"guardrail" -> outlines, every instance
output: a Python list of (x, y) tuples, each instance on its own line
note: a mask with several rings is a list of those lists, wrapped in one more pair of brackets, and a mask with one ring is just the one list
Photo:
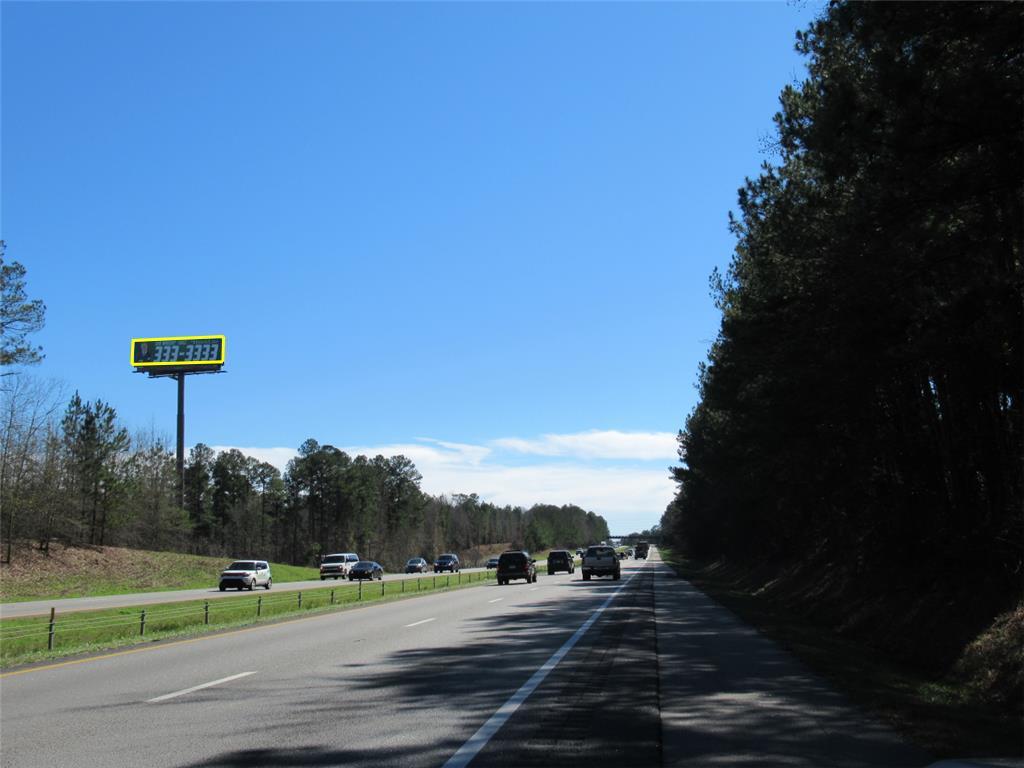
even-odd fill
[(323, 587), (293, 592), (253, 595), (115, 609), (59, 616), (52, 607), (49, 617), (11, 618), (0, 621), (0, 659), (4, 662), (47, 656), (55, 651), (83, 650), (106, 643), (144, 638), (166, 637), (202, 627), (247, 624), (269, 618), (354, 604), (446, 590), (495, 580), (495, 571), (438, 574), (396, 580), (360, 581), (341, 586)]

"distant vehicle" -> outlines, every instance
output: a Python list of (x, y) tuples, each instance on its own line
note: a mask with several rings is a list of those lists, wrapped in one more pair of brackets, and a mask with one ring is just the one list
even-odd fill
[(220, 574), (219, 591), (225, 591), (229, 586), (240, 590), (244, 589), (253, 590), (255, 586), (263, 586), (266, 590), (270, 590), (272, 585), (271, 571), (269, 565), (266, 561), (240, 560), (232, 563)]
[(628, 558), (629, 556), (627, 551), (623, 549), (623, 551), (618, 552), (618, 557), (620, 560), (624, 560)]
[(563, 570), (570, 574), (574, 573), (575, 569), (575, 565), (572, 553), (566, 550), (553, 550), (548, 554), (547, 561), (547, 567), (549, 575)]
[(506, 551), (500, 555), (497, 570), (497, 580), (499, 585), (508, 584), (511, 579), (525, 579), (527, 583), (536, 582), (537, 578), (535, 560), (531, 558), (527, 551)]
[(581, 548), (577, 548), (576, 551), (576, 556), (581, 557), (585, 551)]
[(324, 556), (321, 562), (319, 570), (321, 580), (325, 580), (328, 578), (343, 578), (348, 575), (350, 570), (360, 559), (356, 553), (335, 553)]
[(348, 577), (349, 581), (366, 579), (375, 580), (382, 580), (383, 576), (383, 569), (381, 565), (374, 561), (359, 561), (349, 570)]
[(611, 576), (616, 580), (620, 579), (621, 571), (619, 560), (613, 547), (596, 545), (588, 548), (583, 557), (582, 566), (582, 577), (583, 581), (590, 580), (591, 576)]
[(405, 573), (424, 573), (429, 571), (429, 565), (425, 559), (421, 557), (416, 557), (407, 561), (405, 568)]
[(458, 556), (454, 554), (448, 553), (439, 556), (434, 562), (433, 569), (435, 573), (446, 571), (455, 573), (460, 571), (460, 564)]
[(636, 559), (647, 559), (650, 546), (648, 542), (639, 542), (635, 548), (635, 555)]
[(486, 562), (485, 567), (489, 569), (494, 569), (498, 567), (499, 561), (499, 557), (490, 557)]

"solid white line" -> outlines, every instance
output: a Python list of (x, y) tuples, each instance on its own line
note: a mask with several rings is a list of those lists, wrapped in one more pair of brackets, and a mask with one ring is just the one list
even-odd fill
[(258, 673), (255, 671), (249, 671), (227, 677), (164, 695), (147, 700), (147, 703), (154, 703), (170, 699), (196, 691), (255, 674)]
[(535, 588), (531, 588), (530, 591), (535, 591), (540, 588), (536, 587), (533, 587)]
[(435, 620), (435, 618), (428, 618), (423, 620), (422, 620), (405, 625), (406, 629), (407, 628), (418, 626)]
[(512, 695), (444, 765), (443, 768), (465, 768), (520, 706), (574, 646), (623, 588), (628, 585), (636, 574), (634, 573), (612, 593), (558, 650)]
[(502, 600), (504, 599), (499, 597), (488, 601), (490, 603), (495, 603)]

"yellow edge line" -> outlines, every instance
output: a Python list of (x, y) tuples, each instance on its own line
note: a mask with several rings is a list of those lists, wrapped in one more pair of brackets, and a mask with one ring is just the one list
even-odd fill
[[(0, 673), (0, 679), (34, 672), (43, 671), (121, 656), (150, 651), (238, 634), (257, 630), (266, 629), (282, 625), (331, 616), (338, 611), (329, 611), (314, 615), (283, 620), (270, 623), (221, 632), (214, 630), (203, 636), (168, 642), (155, 645), (128, 649), (100, 655), (39, 666), (35, 666), (3, 673)], [(378, 601), (374, 601), (369, 604), (361, 606), (338, 606), (339, 610), (367, 609), (373, 607)]]

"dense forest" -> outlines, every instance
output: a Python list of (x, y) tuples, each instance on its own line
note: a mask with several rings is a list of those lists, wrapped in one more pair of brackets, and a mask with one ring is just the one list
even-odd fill
[(294, 564), (313, 564), (321, 553), (352, 550), (397, 570), (408, 557), (451, 551), (467, 554), (480, 545), (507, 544), (537, 550), (555, 546), (576, 546), (609, 537), (605, 519), (575, 506), (536, 505), (528, 509), (490, 504), (473, 494), (435, 497), (421, 491), (421, 475), (407, 457), (351, 456), (336, 448), (307, 439), (282, 474), (276, 467), (234, 450), (216, 452), (201, 443), (191, 449), (185, 465), (185, 509), (178, 506), (175, 457), (165, 438), (146, 432), (133, 435), (119, 423), (115, 409), (104, 401), (84, 402), (76, 392), (61, 411), (58, 391), (22, 373), (1, 380), (2, 424), (0, 428), (0, 496), (6, 560), (10, 558), (12, 540), (33, 540), (45, 549), (51, 541), (91, 545), (117, 545), (227, 556), (259, 556)]
[(772, 161), (739, 190), (739, 214), (729, 219), (738, 243), (727, 271), (712, 275), (712, 291), (722, 315), (720, 332), (698, 377), (699, 401), (679, 435), (678, 493), (661, 521), (670, 540), (693, 557), (745, 563), (779, 575), (795, 562), (810, 566), (852, 613), (853, 597), (874, 589), (879, 600), (929, 584), (946, 624), (959, 625), (981, 610), (990, 617), (1019, 603), (1024, 572), (1024, 528), (1022, 524), (1022, 397), (1024, 390), (1022, 291), (1024, 6), (1019, 3), (832, 3), (796, 42), (808, 61), (808, 78), (782, 91)]

